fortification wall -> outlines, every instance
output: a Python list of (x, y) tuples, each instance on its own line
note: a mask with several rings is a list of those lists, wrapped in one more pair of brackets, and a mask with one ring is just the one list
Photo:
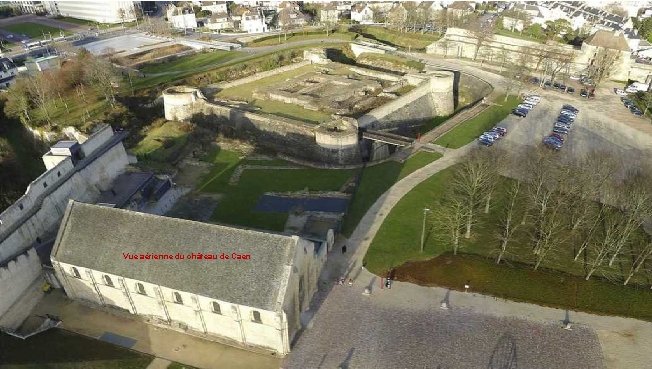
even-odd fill
[[(0, 215), (0, 317), (4, 316), (7, 311), (35, 280), (41, 273), (40, 262), (34, 251), (34, 247), (55, 235), (69, 199), (91, 202), (98, 198), (101, 190), (108, 189), (115, 177), (124, 171), (128, 163), (127, 155), (122, 143), (118, 142), (109, 148), (103, 146), (113, 139), (112, 129), (108, 126), (82, 144), (82, 150), (88, 154), (86, 159), (73, 166), (71, 159), (67, 158), (40, 176), (31, 183), (22, 197)], [(20, 309), (30, 312), (31, 306), (21, 306)]]
[(257, 73), (249, 77), (242, 78), (231, 82), (223, 82), (216, 84), (220, 89), (224, 89), (237, 86), (248, 83), (281, 73), (293, 70), (313, 63), (309, 60), (305, 60), (300, 62), (277, 68), (269, 71)]
[(454, 74), (451, 72), (437, 72), (431, 75), (428, 75), (426, 80), (410, 91), (406, 94), (371, 111), (358, 119), (358, 126), (373, 129), (387, 129), (394, 128), (406, 123), (422, 121), (440, 115), (450, 115), (454, 110)]
[(493, 89), (492, 85), (482, 79), (466, 73), (459, 73), (459, 80), (457, 86), (457, 94), (458, 96), (457, 107), (463, 107), (474, 103), (475, 102), (480, 100), (491, 93)]
[[(0, 267), (0, 302), (0, 327), (5, 327), (11, 329), (16, 329), (31, 312), (31, 306), (22, 306), (12, 309), (13, 313), (9, 316), (3, 316), (25, 293), (34, 282), (39, 279), (43, 280), (41, 268), (41, 263), (36, 251), (32, 248)], [(40, 288), (41, 283), (37, 283)]]
[[(330, 143), (323, 145), (315, 139), (317, 126), (288, 118), (245, 111), (228, 106), (210, 103), (203, 99), (198, 99), (189, 103), (185, 106), (178, 105), (168, 106), (168, 100), (171, 95), (175, 102), (182, 99), (176, 99), (176, 94), (170, 94), (167, 90), (163, 93), (167, 120), (192, 121), (196, 119), (213, 120), (217, 123), (227, 124), (234, 129), (241, 135), (246, 135), (261, 145), (285, 154), (302, 158), (316, 162), (339, 164), (350, 164), (360, 162), (360, 157), (357, 142), (357, 132), (351, 132), (352, 136), (356, 137), (355, 144), (350, 144), (353, 140), (340, 141), (341, 145), (334, 149)], [(192, 94), (194, 89), (189, 87), (183, 87), (187, 94)], [(179, 87), (174, 87), (175, 91), (180, 91)], [(341, 132), (336, 136), (342, 136)]]

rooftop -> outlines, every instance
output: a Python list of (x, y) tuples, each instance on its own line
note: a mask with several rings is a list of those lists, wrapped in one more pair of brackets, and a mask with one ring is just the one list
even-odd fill
[[(66, 210), (52, 253), (53, 260), (164, 286), (228, 302), (279, 312), (281, 308), (277, 303), (285, 292), (282, 288), (287, 280), (298, 238), (290, 236), (171, 218), (70, 201)], [(233, 252), (252, 255), (250, 260), (130, 260), (124, 258), (123, 253), (146, 254), (188, 254), (192, 253), (215, 254), (225, 253), (230, 256)]]
[(630, 51), (630, 48), (625, 38), (622, 33), (616, 33), (612, 31), (602, 30), (598, 30), (592, 35), (587, 38), (584, 42), (590, 45), (601, 47), (608, 49), (612, 49), (624, 51)]

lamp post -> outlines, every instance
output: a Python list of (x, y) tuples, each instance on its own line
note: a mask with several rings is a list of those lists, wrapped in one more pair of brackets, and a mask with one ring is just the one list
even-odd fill
[(423, 211), (422, 231), (421, 235), (420, 252), (423, 253), (424, 249), (425, 235), (426, 215), (426, 213), (430, 211), (430, 209), (428, 208), (424, 208)]

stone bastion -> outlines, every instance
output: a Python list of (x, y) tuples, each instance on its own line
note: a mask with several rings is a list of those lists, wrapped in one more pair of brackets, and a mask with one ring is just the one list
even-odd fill
[[(253, 140), (258, 144), (301, 159), (335, 165), (357, 164), (361, 161), (362, 141), (359, 129), (389, 131), (408, 125), (418, 125), (436, 116), (446, 116), (454, 113), (456, 100), (454, 94), (459, 78), (451, 71), (435, 71), (403, 75), (380, 70), (335, 63), (325, 58), (322, 50), (306, 50), (303, 61), (252, 76), (211, 86), (218, 93), (208, 98), (197, 88), (189, 86), (175, 86), (167, 89), (162, 93), (166, 120), (187, 121), (198, 120), (211, 121), (233, 129), (238, 136)], [(301, 114), (289, 115), (269, 113), (249, 102), (263, 99), (275, 103), (290, 104), (306, 111), (318, 111), (324, 118), (318, 122), (303, 120)], [(242, 88), (246, 83), (251, 93), (250, 98), (244, 100), (221, 96), (220, 92), (232, 88)], [(279, 81), (278, 76), (285, 72), (288, 78)]]

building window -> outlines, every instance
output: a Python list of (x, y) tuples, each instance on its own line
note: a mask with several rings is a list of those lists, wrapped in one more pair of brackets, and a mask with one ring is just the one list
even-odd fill
[(258, 323), (262, 323), (261, 316), (259, 311), (253, 311), (252, 316), (252, 321)]
[(111, 276), (105, 275), (103, 277), (104, 281), (107, 286), (114, 287), (114, 285), (110, 277)]
[(219, 304), (220, 303), (215, 302), (211, 302), (211, 309), (213, 313), (217, 314), (221, 314), (221, 308)]
[(138, 282), (137, 284), (136, 282), (136, 287), (137, 293), (144, 295), (147, 295), (143, 284)]
[(174, 302), (179, 304), (183, 304), (183, 301), (181, 295), (177, 292), (173, 292)]
[(77, 278), (81, 279), (81, 276), (77, 268), (76, 267), (72, 267), (71, 269), (74, 277)]

